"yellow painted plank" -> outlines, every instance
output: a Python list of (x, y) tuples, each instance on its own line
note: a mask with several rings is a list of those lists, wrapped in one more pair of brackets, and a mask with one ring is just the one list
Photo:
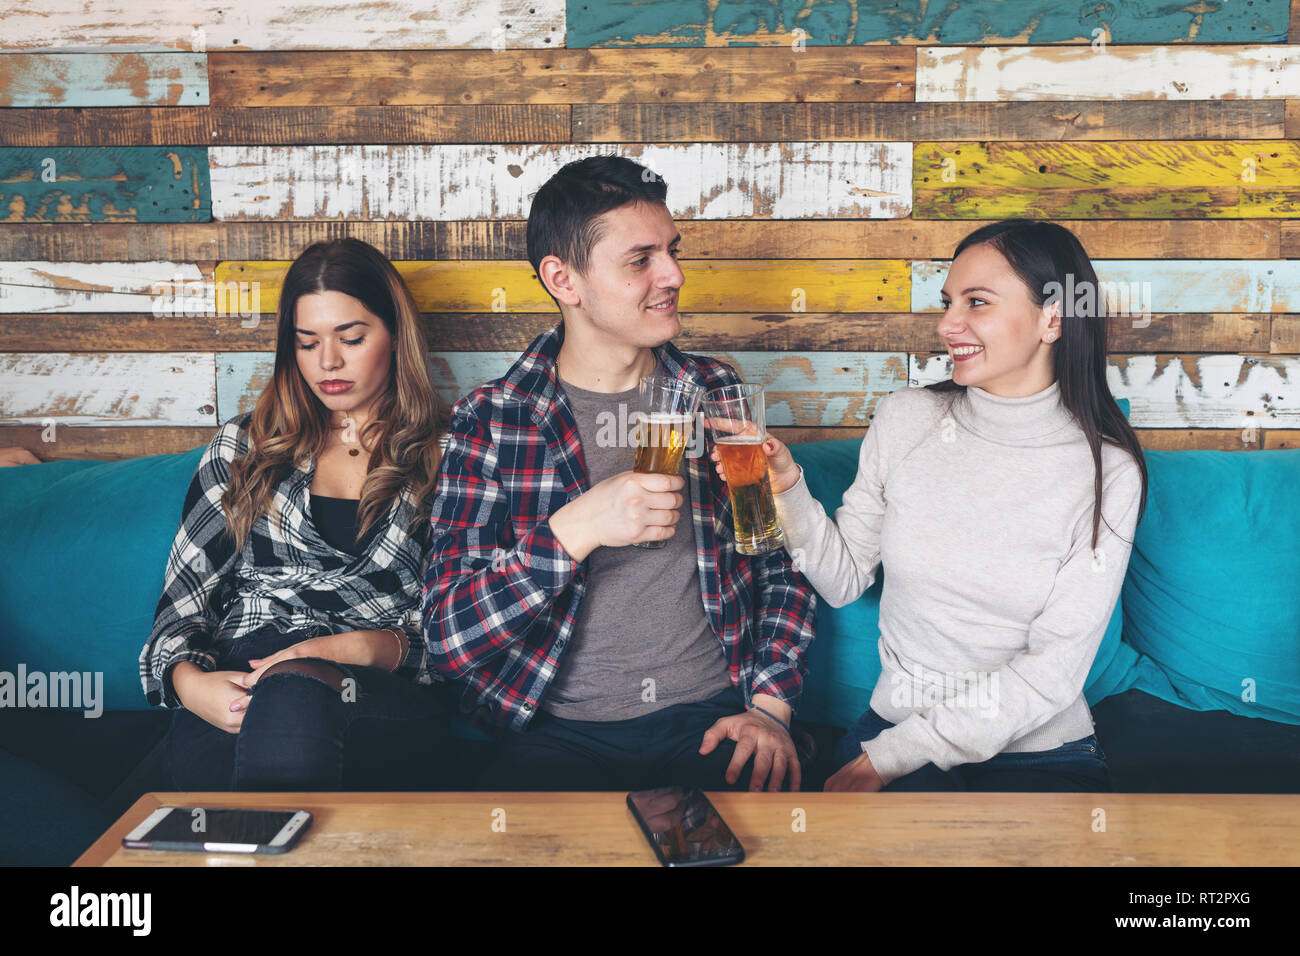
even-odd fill
[[(854, 260), (767, 260), (688, 260), (681, 263), (685, 281), (678, 301), (682, 312), (905, 312), (910, 310), (910, 266), (902, 259)], [(556, 308), (527, 262), (509, 261), (401, 261), (395, 263), (423, 312), (555, 312)], [(243, 282), (258, 290), (261, 312), (277, 311), (282, 278), (290, 263), (283, 261), (230, 261), (217, 264), (216, 282)]]
[(1117, 218), (1279, 218), (1300, 213), (1300, 141), (1252, 140), (1248, 141), (1169, 141), (989, 143), (917, 143), (913, 149), (914, 218), (954, 219), (1014, 217), (1080, 219)]

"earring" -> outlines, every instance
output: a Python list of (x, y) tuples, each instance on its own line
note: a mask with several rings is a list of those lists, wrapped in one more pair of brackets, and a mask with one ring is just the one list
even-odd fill
[(1050, 343), (1052, 340), (1053, 342), (1056, 337), (1055, 333), (1048, 335), (1047, 339)]

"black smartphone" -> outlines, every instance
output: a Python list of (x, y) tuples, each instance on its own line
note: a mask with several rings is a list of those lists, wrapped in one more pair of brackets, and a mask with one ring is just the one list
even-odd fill
[(283, 853), (290, 849), (311, 823), (312, 815), (305, 810), (270, 810), (202, 807), (162, 807), (155, 812), (122, 839), (125, 848), (232, 853)]
[(630, 793), (627, 798), (628, 806), (662, 864), (666, 866), (716, 866), (740, 863), (744, 858), (743, 847), (701, 789), (692, 787), (668, 787)]

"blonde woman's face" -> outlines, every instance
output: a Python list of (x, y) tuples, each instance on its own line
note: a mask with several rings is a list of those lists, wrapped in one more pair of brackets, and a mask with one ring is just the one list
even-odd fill
[(299, 369), (312, 392), (332, 412), (336, 423), (351, 415), (366, 419), (373, 404), (387, 390), (394, 344), (382, 320), (367, 310), (360, 300), (341, 292), (327, 291), (300, 296), (295, 306), (296, 352)]

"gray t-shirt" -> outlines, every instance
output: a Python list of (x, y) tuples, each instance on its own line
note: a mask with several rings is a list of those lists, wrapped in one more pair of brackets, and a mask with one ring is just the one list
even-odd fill
[[(563, 719), (609, 721), (639, 717), (674, 704), (703, 701), (732, 686), (720, 639), (713, 633), (703, 606), (688, 484), (681, 492), (684, 500), (673, 537), (660, 549), (598, 547), (588, 556), (587, 590), (580, 605), (575, 630), (556, 677), (541, 704), (542, 709)], [(575, 416), (591, 488), (610, 476), (632, 469), (635, 456), (635, 425), (622, 426), (641, 407), (637, 388), (616, 394), (585, 391), (566, 383), (561, 384)]]

